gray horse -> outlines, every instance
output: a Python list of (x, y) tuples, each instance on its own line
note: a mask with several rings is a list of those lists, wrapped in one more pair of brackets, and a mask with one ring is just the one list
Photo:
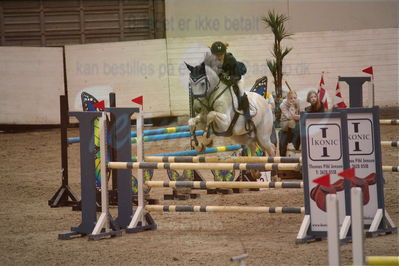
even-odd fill
[[(235, 143), (240, 144), (248, 145), (253, 156), (255, 153), (257, 143), (270, 156), (275, 156), (275, 148), (270, 139), (273, 126), (273, 118), (271, 106), (263, 97), (256, 93), (252, 92), (247, 92), (250, 107), (251, 121), (246, 121), (242, 112), (237, 110), (238, 102), (232, 87), (222, 82), (216, 72), (210, 67), (203, 63), (194, 67), (186, 64), (190, 72), (190, 81), (189, 83), (192, 96), (194, 98), (193, 107), (195, 116), (188, 121), (192, 138), (192, 144), (197, 151), (203, 151), (205, 147), (211, 145), (212, 141), (210, 133), (211, 129), (216, 136), (224, 136), (232, 138)], [(201, 141), (196, 138), (194, 133), (197, 128), (205, 131)]]

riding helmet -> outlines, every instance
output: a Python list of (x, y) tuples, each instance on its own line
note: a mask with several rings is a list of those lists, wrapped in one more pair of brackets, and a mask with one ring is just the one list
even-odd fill
[(211, 49), (212, 54), (217, 55), (222, 55), (226, 53), (226, 45), (223, 43), (219, 41), (217, 41), (212, 44)]

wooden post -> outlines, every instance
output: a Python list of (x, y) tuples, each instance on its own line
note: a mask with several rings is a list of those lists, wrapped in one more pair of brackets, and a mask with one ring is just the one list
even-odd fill
[(339, 229), (339, 225), (338, 204), (338, 200), (336, 194), (327, 194), (327, 206), (328, 236), (328, 257), (329, 265), (340, 266), (340, 250)]
[(363, 230), (364, 226), (363, 217), (363, 196), (361, 188), (357, 187), (351, 188), (351, 200), (352, 222), (352, 245), (353, 261), (353, 265), (364, 265), (364, 234)]

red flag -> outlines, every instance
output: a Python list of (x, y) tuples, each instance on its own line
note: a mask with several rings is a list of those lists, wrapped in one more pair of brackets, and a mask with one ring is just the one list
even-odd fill
[(103, 100), (99, 102), (94, 104), (93, 106), (96, 108), (97, 108), (102, 111), (105, 109), (105, 101)]
[(138, 96), (140, 97), (137, 97), (131, 100), (131, 101), (140, 105), (142, 105), (143, 108), (143, 96)]
[(328, 109), (327, 95), (326, 92), (324, 85), (325, 85), (324, 81), (323, 74), (322, 74), (319, 86), (318, 93), (320, 101), (323, 103), (325, 111), (326, 110)]
[(350, 168), (348, 169), (347, 169), (342, 172), (338, 173), (338, 175), (346, 179), (351, 180), (355, 177), (355, 168)]
[(330, 179), (330, 174), (326, 174), (313, 180), (313, 182), (318, 184), (322, 186), (329, 187), (331, 186)]
[(340, 90), (339, 82), (337, 82), (336, 90), (336, 94), (334, 100), (334, 106), (341, 108), (347, 108), (347, 107), (344, 101), (341, 93)]
[(362, 72), (372, 75), (373, 75), (373, 68), (371, 65), (370, 67), (363, 69)]

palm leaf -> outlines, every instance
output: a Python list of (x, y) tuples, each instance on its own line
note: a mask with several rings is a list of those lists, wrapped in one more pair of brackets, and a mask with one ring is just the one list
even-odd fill
[(285, 49), (281, 56), (282, 56), (282, 60), (293, 48), (292, 47), (290, 48), (285, 48)]
[(276, 61), (274, 60), (267, 60), (267, 65), (269, 69), (273, 76), (275, 75), (277, 68)]

